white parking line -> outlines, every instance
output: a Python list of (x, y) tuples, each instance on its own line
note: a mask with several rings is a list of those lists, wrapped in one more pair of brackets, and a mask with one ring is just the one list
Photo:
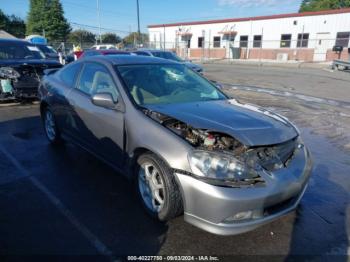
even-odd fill
[(33, 176), (31, 176), (27, 170), (8, 152), (4, 148), (0, 143), (0, 151), (7, 157), (23, 176), (27, 177), (37, 189), (39, 189), (58, 210), (63, 216), (67, 218), (70, 222), (79, 232), (83, 234), (86, 239), (92, 244), (100, 254), (110, 258), (112, 261), (116, 261), (111, 250), (109, 250), (107, 246), (101, 241), (83, 224), (74, 216), (72, 212), (68, 210), (60, 200), (42, 183), (38, 179)]

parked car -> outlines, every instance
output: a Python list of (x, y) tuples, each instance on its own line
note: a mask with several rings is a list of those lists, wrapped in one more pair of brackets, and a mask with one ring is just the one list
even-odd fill
[(248, 231), (282, 216), (296, 208), (306, 190), (312, 167), (310, 155), (295, 126), (285, 118), (262, 108), (242, 103), (225, 95), (213, 83), (182, 64), (158, 58), (141, 56), (97, 56), (77, 61), (56, 72), (44, 77), (40, 90), (41, 103), (40, 110), (47, 138), (54, 146), (65, 140), (75, 143), (107, 163), (135, 182), (135, 189), (144, 208), (151, 216), (160, 221), (167, 221), (183, 213), (186, 221), (209, 232), (222, 235), (236, 234)]
[(59, 68), (62, 66), (58, 61), (46, 59), (43, 53), (34, 45), (26, 41), (9, 39), (0, 39), (0, 77), (1, 81), (0, 88), (0, 101), (11, 99), (18, 99), (33, 98), (37, 97), (37, 92), (39, 83), (45, 69)]
[(43, 44), (35, 44), (36, 48), (37, 47), (43, 54), (44, 52), (45, 58), (54, 60), (59, 61), (59, 56), (56, 50), (51, 46), (50, 46)]
[(101, 44), (99, 45), (95, 45), (90, 48), (90, 49), (97, 50), (115, 50), (117, 49), (115, 45), (109, 44)]
[(195, 71), (202, 74), (203, 72), (203, 68), (199, 65), (195, 64), (190, 61), (188, 61), (184, 60), (175, 54), (174, 52), (162, 50), (142, 49), (132, 52), (137, 55), (148, 56), (158, 57), (161, 58), (171, 60), (176, 62), (185, 64), (186, 66)]
[(99, 49), (101, 50), (84, 50), (84, 52), (80, 55), (79, 59), (93, 56), (102, 55), (130, 55), (131, 53), (131, 52), (116, 50), (103, 50)]

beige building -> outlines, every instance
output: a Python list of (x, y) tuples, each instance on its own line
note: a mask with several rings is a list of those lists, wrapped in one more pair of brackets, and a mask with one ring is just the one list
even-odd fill
[[(150, 43), (151, 47), (176, 50), (182, 57), (197, 58), (219, 58), (242, 59), (266, 59), (312, 61), (329, 61), (336, 58), (349, 59), (350, 19), (350, 8), (333, 10), (265, 16), (202, 21), (152, 25), (148, 26)], [(334, 46), (339, 46), (344, 50), (341, 52), (333, 51)]]

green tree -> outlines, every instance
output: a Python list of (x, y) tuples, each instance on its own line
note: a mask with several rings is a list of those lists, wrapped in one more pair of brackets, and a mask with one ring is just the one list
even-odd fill
[(71, 28), (64, 16), (64, 12), (61, 4), (59, 0), (30, 0), (30, 7), (28, 15), (27, 28), (27, 35), (34, 34), (45, 34), (49, 41), (65, 41), (68, 35), (71, 30)]
[(67, 21), (64, 16), (64, 13), (62, 5), (59, 0), (51, 0), (49, 8), (45, 15), (45, 20), (44, 22), (46, 34), (45, 37), (51, 41), (66, 41), (68, 35), (71, 31), (71, 29), (70, 25)]
[(47, 23), (46, 20), (47, 19), (46, 12), (48, 11), (49, 5), (49, 0), (30, 0), (30, 6), (27, 21), (26, 35), (36, 34), (40, 34), (46, 33), (46, 27), (45, 29)]
[(106, 33), (101, 35), (102, 41), (102, 43), (111, 44), (117, 44), (121, 42), (122, 40), (119, 36), (113, 33)]
[(91, 32), (86, 30), (73, 30), (68, 36), (68, 42), (69, 42), (75, 45), (79, 45), (82, 46), (88, 44), (94, 44), (96, 40), (95, 36), (96, 35)]
[(139, 43), (147, 43), (148, 41), (148, 34), (142, 33), (140, 35), (140, 37), (139, 37), (137, 32), (132, 32), (123, 39), (123, 43), (125, 46), (132, 45)]
[(14, 15), (10, 15), (12, 16), (9, 16), (9, 21), (8, 32), (13, 35), (19, 38), (23, 38), (25, 37), (26, 25), (24, 21), (20, 18)]
[(9, 16), (4, 14), (0, 8), (0, 29), (4, 30), (9, 33), (19, 38), (24, 38), (25, 36), (25, 30), (26, 26), (24, 21), (20, 18), (14, 15)]
[(0, 10), (0, 29), (5, 30), (6, 30), (6, 28), (8, 24), (9, 20), (7, 16), (5, 15), (1, 9)]
[(301, 4), (301, 6), (299, 12), (319, 11), (323, 10), (336, 9), (350, 7), (350, 0), (303, 0)]

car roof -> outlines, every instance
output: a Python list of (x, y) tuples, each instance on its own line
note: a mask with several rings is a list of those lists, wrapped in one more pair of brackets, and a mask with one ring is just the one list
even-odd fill
[(32, 43), (33, 45), (38, 46), (48, 46), (48, 44), (38, 43)]
[(87, 58), (83, 61), (94, 61), (105, 62), (110, 63), (114, 65), (125, 65), (146, 64), (180, 64), (178, 63), (173, 61), (155, 57), (141, 56), (137, 56), (129, 55), (131, 56), (121, 55), (115, 55), (103, 56), (97, 55), (99, 56), (95, 56)]
[(127, 51), (120, 50), (110, 49), (104, 49), (100, 50), (102, 49), (97, 50), (93, 49), (89, 49), (91, 50), (85, 50), (84, 52), (88, 53), (91, 52), (97, 53), (96, 52), (103, 54), (114, 54), (112, 53), (119, 54), (127, 54), (131, 52)]
[(167, 52), (171, 52), (172, 51), (157, 49), (139, 49), (134, 52), (140, 51), (143, 52), (165, 52), (163, 53)]
[(4, 39), (0, 39), (0, 43), (4, 43), (19, 44), (34, 45), (34, 44), (25, 40), (15, 39), (10, 39), (2, 38)]

